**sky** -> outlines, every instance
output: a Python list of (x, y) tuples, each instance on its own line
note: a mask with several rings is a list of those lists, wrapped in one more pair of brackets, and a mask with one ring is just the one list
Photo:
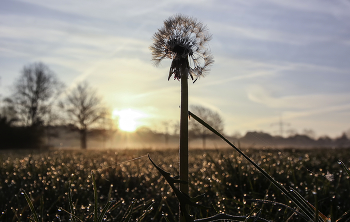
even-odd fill
[(328, 135), (335, 138), (350, 128), (350, 1), (302, 0), (285, 1), (273, 0), (230, 0), (225, 1), (197, 0), (158, 1), (152, 0), (123, 1), (63, 0), (1, 0), (0, 5), (0, 93), (3, 98), (11, 94), (11, 87), (25, 65), (37, 62), (44, 62), (69, 89), (85, 79), (98, 90), (106, 105), (117, 113), (127, 109), (139, 113), (138, 124), (147, 126), (160, 131), (166, 122), (175, 123), (179, 121), (180, 83), (176, 80), (167, 80), (171, 61), (163, 61), (158, 67), (154, 66), (149, 48), (153, 41), (152, 37), (163, 24), (164, 20), (179, 13), (196, 19), (206, 25), (213, 38), (208, 44), (215, 61), (208, 74), (194, 83), (189, 82), (189, 105), (201, 105), (219, 113), (224, 121), (226, 134), (231, 135), (237, 133), (244, 134), (248, 131), (262, 131), (279, 135), (279, 122), (283, 122), (283, 134), (290, 132), (302, 133), (306, 129), (311, 129), (319, 136)]

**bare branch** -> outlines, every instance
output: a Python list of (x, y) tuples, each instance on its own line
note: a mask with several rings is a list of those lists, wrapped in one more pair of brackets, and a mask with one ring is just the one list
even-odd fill
[(96, 90), (89, 86), (88, 82), (82, 82), (77, 85), (67, 96), (66, 101), (62, 105), (68, 115), (70, 123), (77, 127), (80, 131), (81, 137), (81, 147), (86, 149), (87, 131), (92, 125), (105, 117), (106, 110), (102, 103), (101, 98), (97, 96)]

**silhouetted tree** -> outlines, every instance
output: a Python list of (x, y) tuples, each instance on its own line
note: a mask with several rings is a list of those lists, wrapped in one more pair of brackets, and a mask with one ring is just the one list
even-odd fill
[(35, 149), (40, 147), (42, 143), (41, 138), (42, 132), (42, 128), (35, 126), (37, 125), (29, 126), (15, 126), (17, 119), (4, 116), (0, 114), (0, 149), (27, 148)]
[(308, 136), (309, 138), (314, 139), (315, 139), (316, 135), (315, 131), (311, 129), (304, 129), (302, 135)]
[[(192, 106), (190, 107), (191, 112), (192, 112), (203, 120), (219, 132), (222, 132), (224, 128), (223, 121), (221, 117), (218, 113), (211, 110), (207, 108), (200, 106)], [(195, 137), (200, 137), (202, 140), (203, 144), (203, 148), (205, 148), (206, 144), (206, 140), (208, 136), (212, 135), (212, 132), (210, 131), (201, 124), (196, 121), (189, 121), (189, 134)]]
[(344, 132), (347, 137), (350, 138), (350, 129), (349, 129)]
[(287, 133), (287, 137), (291, 137), (297, 135), (298, 134), (296, 130), (294, 129), (289, 129), (285, 132)]
[(1, 102), (3, 102), (3, 106), (1, 108), (1, 114), (2, 120), (7, 122), (12, 123), (9, 125), (13, 125), (16, 122), (18, 121), (16, 109), (15, 109), (13, 100), (10, 98), (6, 98)]
[(164, 136), (165, 141), (165, 145), (168, 146), (170, 136), (169, 129), (171, 125), (171, 122), (169, 121), (162, 121), (162, 123), (161, 123), (163, 127), (161, 128), (163, 128), (162, 133)]
[(107, 143), (109, 139), (111, 139), (116, 132), (117, 132), (117, 128), (115, 126), (117, 125), (117, 121), (110, 118), (112, 116), (110, 112), (109, 112), (110, 110), (105, 109), (104, 115), (103, 115), (102, 119), (100, 119), (99, 123), (100, 123), (98, 127), (100, 128), (96, 131), (99, 131), (99, 136), (102, 140), (102, 147), (105, 148)]
[(337, 147), (348, 147), (350, 143), (349, 139), (346, 134), (347, 133), (343, 133), (341, 136), (335, 139), (335, 144), (336, 142)]
[(68, 121), (79, 129), (80, 136), (81, 148), (86, 149), (87, 147), (87, 131), (91, 126), (104, 118), (106, 111), (99, 96), (97, 96), (96, 90), (91, 87), (87, 82), (83, 82), (78, 84), (75, 88), (68, 93), (65, 101), (60, 104), (61, 108), (65, 110), (68, 115)]
[(13, 90), (13, 95), (7, 101), (14, 110), (20, 125), (27, 126), (42, 125), (49, 121), (52, 111), (52, 107), (57, 98), (64, 85), (59, 81), (58, 81), (55, 75), (47, 66), (42, 63), (34, 63), (24, 67), (20, 76), (15, 82)]

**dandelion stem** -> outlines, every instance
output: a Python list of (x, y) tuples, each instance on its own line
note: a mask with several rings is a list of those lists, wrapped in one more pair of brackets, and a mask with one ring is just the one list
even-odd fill
[[(180, 148), (179, 152), (180, 160), (180, 180), (182, 180), (188, 182), (188, 74), (188, 70), (186, 67), (185, 63), (183, 64), (181, 68), (182, 75), (181, 76), (181, 102), (180, 125)], [(183, 182), (180, 186), (180, 190), (185, 193), (188, 194), (188, 184), (183, 184)]]
[[(180, 147), (179, 151), (180, 161), (180, 180), (188, 182), (188, 70), (187, 65), (188, 67), (188, 61), (186, 57), (187, 62), (182, 63), (181, 68), (181, 100), (180, 127)], [(188, 183), (180, 183), (180, 189), (183, 193), (188, 194), (189, 189), (188, 187)], [(184, 218), (180, 218), (180, 221), (184, 221)]]

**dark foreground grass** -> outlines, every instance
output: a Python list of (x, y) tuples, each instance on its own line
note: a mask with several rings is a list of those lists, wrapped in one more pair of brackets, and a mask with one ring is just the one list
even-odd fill
[[(71, 216), (68, 212), (74, 212), (77, 221), (94, 221), (95, 204), (92, 174), (96, 182), (99, 212), (110, 200), (115, 207), (107, 212), (104, 219), (108, 221), (122, 221), (126, 215), (131, 216), (130, 221), (135, 221), (148, 209), (154, 208), (142, 221), (177, 221), (178, 202), (169, 186), (149, 161), (147, 154), (161, 167), (174, 175), (178, 175), (178, 150), (126, 150), (90, 151), (54, 150), (45, 151), (1, 152), (0, 157), (0, 221), (29, 221), (30, 217), (34, 217), (23, 193), (27, 193), (33, 204), (36, 213), (40, 221), (71, 221)], [(196, 219), (222, 213), (239, 216), (259, 214), (259, 217), (274, 221), (305, 221), (295, 213), (295, 206), (257, 170), (231, 148), (226, 150), (194, 150), (189, 152), (190, 196), (206, 194), (199, 204), (210, 207), (190, 209)], [(331, 218), (339, 218), (350, 209), (350, 180), (348, 175), (337, 161), (341, 160), (350, 167), (350, 149), (275, 150), (258, 150), (252, 149), (243, 151), (286, 188), (292, 187), (314, 206), (318, 206), (319, 211)]]

